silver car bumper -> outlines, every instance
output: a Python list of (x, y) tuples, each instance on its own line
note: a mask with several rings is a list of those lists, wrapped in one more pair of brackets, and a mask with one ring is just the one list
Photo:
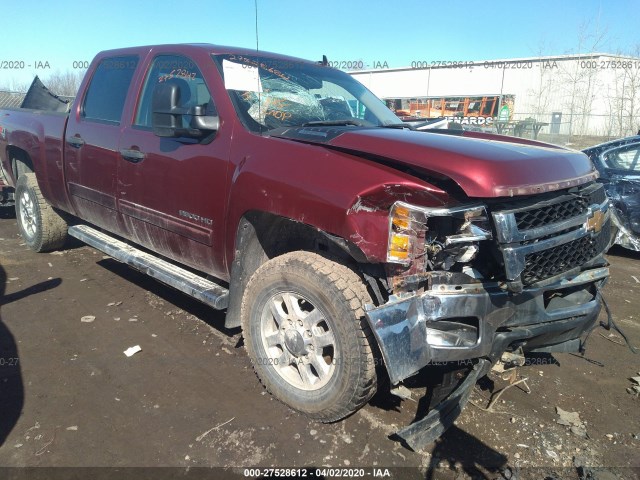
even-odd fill
[(546, 286), (525, 288), (521, 293), (515, 293), (501, 289), (496, 285), (473, 283), (460, 285), (440, 284), (425, 292), (391, 300), (382, 306), (368, 308), (366, 316), (379, 345), (391, 382), (396, 384), (430, 364), (468, 360), (483, 357), (496, 361), (509, 346), (522, 346), (525, 351), (541, 350), (554, 352), (553, 345), (562, 345), (561, 350), (577, 349), (579, 337), (595, 323), (601, 307), (595, 292), (605, 281), (609, 274), (608, 267), (597, 267)]

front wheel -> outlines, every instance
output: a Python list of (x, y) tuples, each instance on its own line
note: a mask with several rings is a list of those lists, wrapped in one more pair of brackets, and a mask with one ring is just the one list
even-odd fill
[(313, 253), (305, 252), (292, 252), (268, 261), (257, 270), (248, 282), (242, 302), (241, 314), (245, 346), (258, 377), (268, 390), (280, 401), (314, 419), (324, 422), (336, 421), (349, 415), (366, 403), (376, 391), (375, 361), (372, 351), (372, 335), (364, 315), (364, 303), (372, 303), (364, 284), (353, 270)]
[(20, 232), (26, 244), (33, 250), (37, 252), (44, 252), (54, 250), (63, 246), (66, 240), (68, 227), (65, 221), (46, 201), (41, 193), (34, 173), (23, 173), (18, 179), (16, 186), (15, 199), (15, 205), (17, 221)]

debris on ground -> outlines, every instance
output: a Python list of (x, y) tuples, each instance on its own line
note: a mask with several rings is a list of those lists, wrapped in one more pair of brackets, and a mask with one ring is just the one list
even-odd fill
[[(631, 386), (627, 388), (627, 393), (630, 395), (640, 396), (640, 377), (630, 377), (629, 380), (631, 380)], [(640, 372), (638, 372), (638, 375), (640, 375)]]
[(138, 345), (131, 347), (124, 351), (124, 354), (128, 357), (130, 357), (139, 352), (142, 350), (140, 346)]
[(124, 302), (120, 301), (117, 301), (119, 302), (111, 302), (106, 305), (108, 306), (119, 306)]
[(569, 426), (572, 433), (580, 437), (585, 438), (587, 437), (586, 427), (581, 420), (578, 412), (569, 412), (562, 409), (556, 406), (556, 411), (560, 418), (556, 420), (557, 423), (564, 426)]
[(235, 419), (235, 417), (234, 417), (208, 430), (196, 438), (196, 441), (199, 442), (210, 433), (215, 430), (229, 423)]
[(96, 317), (92, 315), (89, 315), (81, 317), (81, 322), (86, 323), (90, 323), (94, 321)]
[(415, 401), (412, 397), (411, 391), (405, 386), (404, 385), (400, 385), (396, 387), (391, 389), (390, 392), (391, 394), (396, 396), (402, 399), (407, 400)]
[[(633, 395), (640, 396), (640, 376), (635, 376), (637, 377), (630, 377), (629, 379), (632, 383), (631, 387), (628, 387), (626, 390), (628, 393)], [(640, 375), (640, 372), (638, 372), (638, 375)]]

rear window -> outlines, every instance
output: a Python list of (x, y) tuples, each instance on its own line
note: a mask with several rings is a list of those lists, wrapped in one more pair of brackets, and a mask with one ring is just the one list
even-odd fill
[(620, 170), (625, 170), (635, 174), (640, 172), (640, 144), (636, 144), (634, 145), (626, 146), (607, 153), (604, 156), (605, 162), (609, 168)]
[(84, 101), (82, 115), (85, 119), (95, 121), (119, 125), (126, 98), (132, 78), (138, 63), (138, 58), (134, 56), (121, 56), (103, 59), (100, 63), (93, 76)]

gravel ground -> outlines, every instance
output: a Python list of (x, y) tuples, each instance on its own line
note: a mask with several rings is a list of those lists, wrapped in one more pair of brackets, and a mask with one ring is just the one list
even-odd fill
[[(114, 469), (80, 470), (76, 467), (148, 467), (135, 470), (138, 479), (144, 471), (159, 479), (163, 474), (188, 473), (193, 478), (220, 478), (235, 472), (243, 476), (239, 467), (348, 468), (343, 477), (363, 472), (366, 477), (388, 473), (394, 478), (494, 478), (611, 479), (640, 478), (640, 398), (626, 390), (634, 385), (629, 377), (640, 376), (640, 356), (631, 354), (618, 334), (598, 328), (591, 336), (586, 355), (558, 354), (528, 358), (526, 365), (511, 373), (511, 380), (526, 378), (526, 382), (506, 389), (490, 411), (485, 410), (492, 396), (511, 382), (494, 371), (478, 384), (468, 405), (456, 423), (440, 440), (417, 453), (406, 449), (388, 436), (414, 418), (417, 404), (380, 392), (371, 403), (344, 421), (328, 425), (314, 423), (271, 398), (260, 385), (243, 350), (240, 331), (223, 329), (223, 315), (134, 271), (88, 247), (78, 245), (61, 252), (40, 255), (29, 251), (18, 236), (15, 219), (5, 210), (0, 215), (0, 475), (18, 479), (20, 472), (49, 479), (57, 473), (69, 479), (70, 472), (110, 473)], [(640, 254), (614, 249), (609, 256), (612, 277), (604, 292), (618, 324), (634, 344), (640, 346)], [(309, 478), (336, 477), (335, 472), (308, 470)], [(51, 469), (23, 470), (5, 467), (75, 467), (75, 470)], [(563, 426), (557, 408), (575, 415)], [(129, 358), (122, 352), (137, 344), (143, 349)], [(224, 467), (229, 470), (202, 470), (197, 467)]]

